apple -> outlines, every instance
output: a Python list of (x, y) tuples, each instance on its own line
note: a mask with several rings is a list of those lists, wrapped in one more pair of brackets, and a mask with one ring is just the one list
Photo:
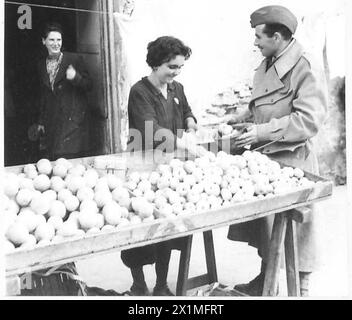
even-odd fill
[(43, 192), (49, 189), (51, 185), (51, 182), (48, 176), (44, 174), (39, 174), (38, 176), (34, 178), (33, 183), (34, 188), (39, 191), (42, 192)]
[(156, 195), (154, 200), (154, 204), (155, 204), (157, 208), (159, 208), (168, 202), (166, 197), (162, 195)]
[(193, 176), (196, 182), (197, 183), (201, 182), (201, 180), (202, 182), (205, 176), (203, 169), (196, 167), (193, 172)]
[(230, 189), (224, 188), (221, 191), (221, 196), (224, 201), (230, 201), (232, 198), (232, 191), (231, 193)]
[(52, 240), (52, 239), (55, 235), (55, 229), (52, 224), (45, 223), (41, 223), (43, 224), (38, 225), (34, 233), (35, 237), (36, 237), (37, 241), (44, 240)]
[(36, 166), (33, 164), (26, 164), (25, 166), (24, 164), (23, 171), (26, 175), (29, 172), (33, 171), (37, 171)]
[(36, 215), (34, 211), (29, 208), (24, 208), (18, 215), (16, 221), (27, 227), (29, 233), (33, 232), (36, 228), (38, 225), (37, 215)]
[[(96, 202), (93, 200), (83, 200), (80, 205), (79, 209), (81, 210), (79, 211), (90, 211), (92, 213), (98, 213), (99, 211), (99, 209)], [(70, 215), (71, 216), (73, 213), (70, 214)]]
[(151, 172), (151, 173), (149, 177), (149, 181), (153, 186), (157, 185), (157, 183), (160, 177), (160, 174), (158, 172), (155, 171)]
[(203, 199), (202, 199), (198, 201), (196, 205), (196, 210), (199, 212), (204, 212), (209, 210), (210, 208), (210, 204), (207, 200)]
[(144, 195), (143, 195), (146, 200), (150, 202), (154, 202), (155, 196), (155, 192), (151, 190), (146, 190), (148, 191), (145, 191)]
[(34, 235), (30, 234), (29, 235), (27, 238), (25, 242), (20, 245), (20, 248), (24, 250), (30, 250), (34, 248), (37, 243), (37, 241)]
[(150, 173), (148, 172), (140, 172), (140, 180), (143, 181), (143, 180), (148, 181), (150, 178)]
[(169, 166), (173, 169), (178, 168), (182, 168), (183, 166), (183, 162), (179, 159), (175, 158), (173, 159), (169, 162)]
[(64, 158), (60, 158), (56, 160), (54, 164), (56, 165), (60, 165), (64, 166), (68, 169), (72, 168), (73, 166), (73, 164), (68, 160)]
[(188, 174), (192, 174), (196, 168), (196, 166), (194, 162), (190, 160), (187, 160), (184, 164), (184, 169)]
[(99, 209), (105, 206), (108, 202), (112, 201), (112, 196), (110, 192), (104, 190), (100, 190), (100, 191), (95, 192), (94, 199)]
[(77, 225), (71, 221), (68, 220), (68, 221), (63, 222), (63, 223), (59, 228), (57, 231), (57, 236), (66, 237), (72, 237), (76, 235), (78, 230)]
[(105, 224), (105, 219), (103, 215), (101, 214), (97, 214), (96, 216), (97, 222), (95, 226), (96, 228), (101, 229)]
[(66, 189), (61, 189), (58, 193), (57, 199), (63, 202), (65, 199), (71, 196), (73, 196), (72, 192), (70, 190)]
[(89, 200), (93, 200), (94, 198), (95, 193), (94, 193), (93, 189), (87, 186), (84, 186), (78, 190), (76, 195), (79, 200), (80, 201)]
[(195, 176), (191, 175), (193, 174), (189, 174), (185, 176), (183, 180), (184, 183), (190, 185), (188, 186), (192, 186), (196, 184), (196, 180)]
[(108, 232), (116, 229), (115, 228), (115, 227), (111, 225), (105, 225), (101, 228), (101, 232)]
[(131, 218), (129, 222), (129, 224), (139, 224), (143, 221), (142, 220), (139, 216), (135, 215), (132, 217)]
[(138, 189), (143, 193), (147, 191), (147, 190), (151, 190), (151, 183), (147, 180), (142, 180), (138, 183), (137, 188)]
[(52, 166), (51, 162), (47, 159), (41, 159), (36, 163), (37, 169), (39, 174), (50, 175), (52, 171)]
[(184, 205), (184, 210), (188, 211), (186, 212), (192, 213), (196, 212), (196, 207), (194, 203), (190, 202), (186, 202)]
[(128, 181), (132, 181), (136, 183), (137, 184), (141, 181), (140, 176), (140, 174), (139, 173), (135, 171), (136, 172), (131, 172), (129, 176), (128, 177)]
[(220, 186), (214, 183), (205, 183), (204, 189), (207, 194), (210, 195), (219, 196), (221, 191), (220, 188)]
[(123, 182), (120, 178), (113, 174), (110, 174), (106, 175), (106, 177), (108, 186), (111, 191), (117, 188), (119, 188), (123, 187)]
[(66, 174), (67, 176), (68, 169), (65, 165), (61, 164), (55, 164), (53, 168), (53, 176), (58, 176), (62, 178), (65, 178)]
[(86, 231), (96, 226), (98, 222), (98, 219), (97, 214), (92, 213), (88, 213), (81, 211), (78, 215), (78, 221), (81, 228), (82, 229), (85, 231)]
[(94, 188), (95, 191), (103, 190), (110, 191), (109, 184), (108, 186), (108, 181), (106, 176), (103, 176), (98, 179)]
[(161, 174), (162, 175), (171, 175), (171, 173), (172, 171), (170, 166), (166, 164), (159, 164), (157, 168), (157, 172)]
[(124, 184), (126, 188), (132, 191), (134, 191), (137, 187), (137, 183), (135, 182), (136, 181), (130, 180), (128, 181)]
[(80, 204), (80, 203), (77, 197), (75, 196), (69, 196), (71, 197), (67, 197), (64, 201), (64, 204), (67, 210), (67, 211), (71, 212), (75, 211), (79, 208)]
[(225, 123), (223, 123), (219, 125), (218, 129), (219, 133), (223, 136), (226, 136), (231, 134), (233, 130), (232, 126)]
[(66, 187), (66, 183), (61, 177), (57, 176), (52, 176), (50, 180), (50, 188), (55, 191), (58, 192)]
[(181, 203), (177, 202), (173, 204), (172, 205), (172, 209), (174, 214), (177, 215), (181, 214), (183, 211), (183, 205)]
[(63, 219), (65, 217), (66, 213), (66, 206), (63, 202), (58, 200), (54, 200), (51, 204), (50, 208), (48, 213), (49, 217), (57, 216)]
[(173, 215), (173, 206), (167, 203), (159, 207), (157, 211), (156, 209), (155, 216), (157, 218), (165, 218), (170, 216)]
[(46, 197), (47, 197), (50, 202), (55, 201), (57, 198), (57, 193), (53, 190), (50, 189), (46, 191), (41, 194)]
[(299, 168), (295, 168), (293, 173), (294, 177), (298, 177), (296, 178), (300, 179), (304, 177), (304, 173), (303, 170), (302, 170)]
[(162, 175), (158, 181), (157, 184), (157, 188), (160, 189), (164, 189), (169, 187), (170, 185), (170, 183), (171, 177), (169, 177)]
[(51, 203), (47, 196), (41, 195), (33, 198), (30, 204), (30, 208), (37, 214), (44, 215), (49, 211), (51, 204)]
[(191, 189), (190, 184), (189, 184), (185, 182), (182, 183), (180, 183), (176, 188), (176, 193), (177, 191), (178, 195), (183, 197), (186, 196)]
[(88, 169), (84, 172), (83, 176), (84, 182), (85, 180), (85, 185), (90, 188), (94, 188), (96, 185), (99, 179), (99, 175), (96, 170), (92, 169)]
[(68, 170), (69, 175), (70, 174), (76, 176), (83, 176), (86, 171), (86, 167), (82, 164), (77, 164), (73, 166)]
[(22, 207), (28, 206), (32, 200), (33, 194), (32, 190), (26, 189), (20, 189), (17, 194), (16, 196), (16, 200), (18, 204)]
[(187, 196), (187, 201), (191, 203), (196, 204), (200, 199), (200, 194), (199, 192), (194, 190), (194, 186), (187, 195), (186, 198)]
[(61, 216), (57, 215), (53, 216), (52, 216), (48, 219), (47, 223), (52, 225), (54, 228), (56, 232), (60, 227), (61, 227), (64, 222), (63, 223), (63, 218)]
[(84, 187), (85, 185), (85, 181), (83, 177), (78, 175), (73, 175), (67, 182), (67, 188), (74, 194), (76, 194), (78, 190)]
[(88, 235), (92, 235), (100, 233), (100, 229), (96, 227), (94, 227), (86, 231), (87, 236)]
[(124, 199), (128, 199), (130, 198), (130, 194), (128, 190), (127, 189), (122, 187), (118, 187), (112, 191), (112, 197), (115, 201), (119, 202)]
[(235, 155), (234, 157), (233, 155), (233, 159), (235, 166), (236, 166), (241, 170), (245, 168), (246, 168), (247, 164), (247, 161), (244, 157), (239, 155)]
[(19, 181), (19, 188), (21, 189), (25, 189), (34, 190), (34, 187), (33, 180), (28, 178), (24, 178)]
[(4, 252), (5, 254), (9, 253), (14, 250), (15, 250), (15, 247), (13, 243), (7, 240), (5, 240), (4, 243)]

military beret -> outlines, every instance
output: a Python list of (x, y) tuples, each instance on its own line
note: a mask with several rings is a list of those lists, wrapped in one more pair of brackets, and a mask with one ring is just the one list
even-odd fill
[(250, 17), (250, 21), (252, 29), (258, 25), (265, 24), (281, 24), (285, 26), (294, 34), (296, 30), (297, 26), (297, 18), (293, 14), (293, 13), (283, 6), (274, 5), (272, 6), (266, 6), (259, 9), (253, 12)]

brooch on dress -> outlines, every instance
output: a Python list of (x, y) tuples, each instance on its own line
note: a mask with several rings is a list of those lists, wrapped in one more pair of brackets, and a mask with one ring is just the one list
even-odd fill
[(177, 105), (179, 105), (179, 101), (177, 97), (174, 97), (174, 100)]

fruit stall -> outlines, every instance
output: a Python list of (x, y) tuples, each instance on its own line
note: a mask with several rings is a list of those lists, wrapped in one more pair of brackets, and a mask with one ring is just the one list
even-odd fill
[[(180, 237), (190, 237), (197, 232), (203, 232), (205, 236), (211, 234), (211, 230), (276, 214), (271, 244), (273, 260), (268, 265), (267, 294), (270, 295), (277, 280), (278, 266), (282, 245), (288, 231), (294, 231), (292, 221), (297, 220), (298, 208), (328, 198), (332, 193), (332, 183), (320, 177), (278, 163), (258, 152), (247, 151), (240, 155), (230, 155), (221, 151), (216, 154), (209, 152), (201, 158), (187, 159), (180, 153), (166, 155), (158, 152), (136, 152), (69, 160), (59, 159), (53, 162), (43, 159), (34, 164), (6, 168), (4, 192), (5, 211), (3, 217), (6, 233), (6, 275), (14, 290), (9, 290), (8, 294), (18, 294), (21, 275), (38, 270), (97, 255), (141, 246)], [(178, 290), (179, 295), (185, 295), (188, 287), (188, 265), (183, 265), (187, 270), (183, 285)], [(293, 264), (297, 263), (293, 249)], [(215, 267), (215, 255), (212, 260)]]

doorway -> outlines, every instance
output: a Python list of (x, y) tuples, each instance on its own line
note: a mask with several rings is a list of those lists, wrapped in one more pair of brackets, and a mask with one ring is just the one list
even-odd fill
[[(5, 100), (4, 133), (5, 143), (4, 148), (5, 166), (10, 166), (28, 163), (34, 163), (40, 159), (40, 140), (28, 133), (31, 126), (37, 123), (39, 112), (39, 100), (40, 96), (37, 71), (37, 61), (46, 54), (41, 41), (43, 26), (48, 22), (56, 22), (62, 25), (64, 35), (63, 50), (81, 55), (85, 60), (94, 83), (93, 90), (89, 93), (91, 141), (89, 155), (102, 154), (105, 140), (104, 131), (106, 119), (103, 100), (104, 91), (101, 87), (103, 83), (103, 77), (100, 38), (100, 24), (101, 17), (98, 13), (99, 5), (97, 0), (86, 1), (76, 0), (24, 0), (20, 2), (5, 1), (5, 56), (4, 67), (5, 81), (4, 96)], [(18, 7), (28, 3), (32, 12), (32, 29), (19, 29), (17, 23), (19, 18)]]

